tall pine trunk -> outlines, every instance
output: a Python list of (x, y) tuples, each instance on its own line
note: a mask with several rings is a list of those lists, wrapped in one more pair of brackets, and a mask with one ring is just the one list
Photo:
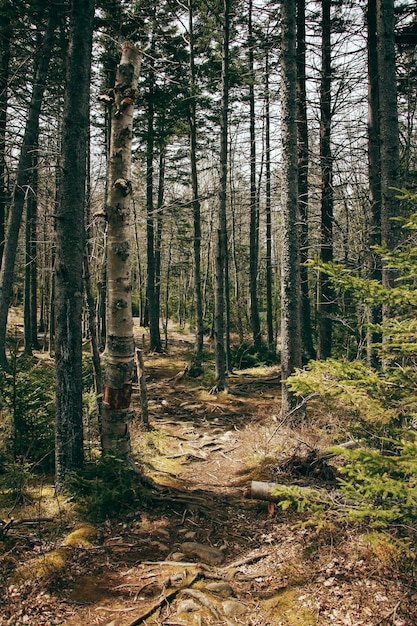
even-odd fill
[(282, 244), (281, 273), (281, 364), (282, 386), (282, 414), (284, 418), (291, 414), (293, 420), (302, 418), (301, 409), (297, 410), (297, 398), (291, 393), (286, 384), (287, 379), (302, 362), (302, 354), (300, 330), (300, 302), (301, 298), (298, 224), (298, 159), (296, 109), (296, 0), (283, 0), (282, 7), (281, 89), (283, 162), (282, 171)]
[(10, 55), (11, 38), (13, 29), (10, 17), (5, 12), (0, 15), (0, 266), (1, 268), (4, 247), (5, 229), (5, 220), (7, 200), (6, 169), (6, 135), (7, 115), (8, 93)]
[(275, 344), (274, 331), (273, 300), (273, 279), (272, 256), (272, 210), (271, 187), (271, 132), (270, 97), (269, 74), (270, 70), (269, 63), (269, 50), (266, 48), (265, 65), (265, 150), (266, 154), (265, 165), (266, 178), (265, 187), (265, 203), (266, 225), (266, 294), (267, 316), (267, 329), (268, 345), (271, 349)]
[[(333, 261), (333, 162), (331, 150), (331, 121), (332, 117), (331, 104), (331, 0), (322, 0), (322, 50), (320, 92), (320, 161), (321, 183), (321, 233), (320, 260), (325, 263)], [(331, 355), (332, 343), (332, 319), (334, 295), (331, 283), (325, 272), (321, 272), (319, 279), (319, 325), (318, 358), (325, 359)]]
[(252, 0), (249, 0), (248, 17), (248, 61), (249, 83), (249, 124), (250, 146), (250, 260), (249, 258), (250, 268), (249, 272), (250, 280), (250, 302), (251, 322), (254, 345), (259, 347), (262, 341), (258, 301), (258, 278), (259, 244), (259, 212), (256, 189), (256, 148), (255, 125), (255, 94), (254, 85), (255, 81), (254, 62), (254, 41), (252, 21)]
[(196, 325), (194, 351), (197, 355), (203, 351), (203, 335), (204, 331), (203, 324), (202, 285), (201, 270), (201, 210), (199, 196), (197, 164), (197, 133), (196, 110), (196, 80), (194, 38), (193, 13), (193, 0), (188, 0), (189, 22), (189, 41), (190, 49), (189, 72), (189, 84), (190, 90), (189, 113), (190, 157), (191, 169), (192, 201), (194, 234), (193, 243), (194, 265), (194, 293)]
[[(380, 120), (379, 129), (381, 150), (380, 154), (381, 180), (381, 237), (391, 251), (400, 243), (401, 225), (398, 221), (391, 219), (400, 216), (400, 204), (395, 188), (401, 188), (398, 113), (397, 100), (395, 51), (394, 38), (394, 0), (376, 0), (377, 24), (378, 82)], [(382, 269), (382, 278), (384, 286), (392, 286), (395, 275), (390, 270)]]
[(94, 7), (94, 0), (73, 0), (71, 8), (70, 35), (62, 132), (62, 174), (59, 200), (56, 217), (55, 302), (56, 423), (56, 481), (59, 488), (63, 486), (68, 473), (82, 466), (84, 462), (82, 408), (82, 318), (83, 296), (83, 261), (85, 237), (84, 216), (86, 199), (87, 161), (89, 134), (91, 59)]
[(309, 148), (306, 89), (306, 36), (305, 13), (305, 0), (297, 0), (297, 119), (298, 141), (298, 154), (299, 160), (298, 183), (300, 224), (301, 300), (301, 329), (303, 352), (304, 358), (308, 360), (315, 357), (312, 335), (308, 270), (305, 264), (308, 260), (309, 242), (308, 208), (309, 202), (308, 183), (309, 161)]
[[(368, 160), (369, 186), (371, 210), (371, 220), (369, 237), (370, 255), (370, 278), (382, 282), (382, 267), (380, 254), (371, 248), (381, 244), (381, 183), (380, 174), (381, 170), (380, 151), (379, 111), (378, 63), (376, 17), (376, 0), (368, 0), (367, 19), (367, 43), (368, 65)], [(370, 366), (378, 367), (379, 363), (374, 344), (381, 342), (381, 334), (372, 329), (373, 325), (380, 324), (382, 317), (382, 307), (379, 305), (368, 308), (368, 321), (371, 326), (367, 333), (367, 359)]]
[(216, 382), (213, 391), (224, 391), (226, 384), (226, 359), (225, 336), (225, 268), (227, 260), (227, 228), (226, 209), (227, 201), (228, 135), (229, 71), (229, 42), (230, 20), (230, 0), (224, 0), (223, 7), (222, 77), (222, 88), (220, 122), (220, 184), (217, 221), (216, 256), (215, 263), (215, 300), (214, 323), (215, 360)]
[(106, 216), (108, 224), (107, 255), (107, 282), (108, 286), (107, 329), (102, 416), (102, 441), (104, 454), (112, 454), (130, 463), (131, 449), (129, 427), (129, 411), (132, 388), (132, 380), (135, 370), (133, 324), (131, 301), (132, 287), (130, 244), (131, 232), (130, 200), (132, 191), (131, 178), (131, 153), (133, 114), (140, 63), (140, 52), (133, 46), (127, 42), (123, 48), (121, 60), (117, 70), (112, 108), (112, 116)]

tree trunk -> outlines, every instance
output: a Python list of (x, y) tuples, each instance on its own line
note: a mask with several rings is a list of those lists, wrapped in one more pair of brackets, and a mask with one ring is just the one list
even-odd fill
[(38, 182), (38, 152), (39, 148), (37, 135), (32, 151), (32, 179), (30, 189), (26, 201), (25, 249), (24, 316), (24, 353), (28, 355), (32, 355), (32, 348), (39, 349), (37, 334), (37, 238), (36, 234), (37, 216)]
[(298, 222), (298, 159), (296, 109), (296, 0), (283, 0), (282, 9), (281, 91), (283, 159), (282, 206), (282, 248), (281, 271), (281, 340), (282, 414), (285, 418), (292, 411), (292, 421), (298, 420), (303, 417), (303, 410), (296, 411), (297, 399), (286, 386), (286, 379), (302, 364), (302, 352), (300, 330), (300, 301), (301, 297)]
[[(321, 235), (320, 260), (325, 263), (333, 261), (333, 165), (331, 149), (331, 14), (331, 0), (322, 0), (322, 59), (320, 93), (320, 159), (321, 181)], [(321, 271), (319, 279), (319, 327), (318, 358), (325, 359), (331, 355), (332, 343), (332, 318), (334, 294), (331, 283), (325, 273)]]
[(154, 145), (155, 141), (154, 134), (154, 84), (155, 78), (152, 58), (150, 62), (149, 77), (148, 112), (147, 145), (146, 193), (146, 204), (147, 218), (146, 222), (147, 244), (147, 300), (148, 316), (150, 335), (150, 351), (161, 352), (161, 342), (160, 338), (158, 308), (156, 299), (155, 278), (156, 269), (155, 262), (155, 238), (154, 215), (153, 189), (154, 167)]
[(131, 156), (133, 112), (140, 64), (140, 52), (133, 46), (127, 42), (123, 48), (121, 61), (117, 71), (112, 109), (111, 142), (108, 179), (108, 195), (106, 205), (106, 217), (108, 222), (107, 265), (108, 297), (108, 328), (106, 346), (102, 422), (103, 454), (113, 454), (129, 463), (131, 459), (131, 449), (129, 427), (129, 411), (135, 365), (134, 354), (133, 320), (131, 306), (132, 284), (131, 280), (130, 237)]
[(270, 114), (269, 61), (269, 52), (267, 48), (265, 62), (265, 144), (266, 160), (265, 165), (266, 177), (265, 200), (266, 228), (266, 288), (267, 322), (267, 330), (268, 344), (269, 348), (275, 347), (273, 305), (273, 283), (272, 260), (272, 212), (271, 208), (272, 204), (271, 199), (271, 137), (270, 126), (271, 118)]
[[(381, 170), (380, 153), (379, 110), (378, 67), (376, 21), (376, 0), (368, 0), (367, 21), (367, 34), (368, 40), (367, 44), (368, 64), (368, 159), (369, 187), (371, 210), (371, 219), (369, 239), (370, 255), (370, 278), (382, 282), (382, 266), (380, 254), (372, 248), (381, 244), (381, 183), (380, 174)], [(371, 329), (367, 331), (367, 358), (369, 366), (377, 367), (379, 362), (373, 345), (381, 341), (381, 334)], [(369, 307), (367, 318), (371, 325), (379, 324), (382, 320), (382, 306)]]
[(305, 264), (308, 260), (309, 242), (308, 210), (309, 198), (308, 187), (309, 153), (308, 129), (306, 95), (306, 37), (305, 14), (305, 0), (297, 0), (297, 119), (298, 141), (298, 155), (299, 161), (298, 182), (300, 226), (300, 252), (301, 294), (301, 328), (303, 355), (305, 360), (315, 358), (315, 351), (313, 346), (310, 304), (308, 269)]
[(53, 44), (55, 27), (57, 22), (56, 14), (52, 8), (49, 17), (33, 87), (31, 99), (18, 166), (12, 202), (9, 213), (2, 264), (0, 272), (0, 367), (7, 368), (7, 361), (5, 349), (8, 310), (12, 292), (15, 264), (19, 233), (27, 188), (30, 179), (31, 171), (32, 149), (37, 132), (39, 118)]
[[(396, 73), (394, 35), (394, 0), (376, 0), (377, 14), (378, 83), (379, 87), (380, 133), (381, 159), (381, 235), (389, 250), (393, 250), (400, 243), (401, 226), (399, 222), (391, 219), (400, 216), (400, 203), (395, 189), (401, 187), (400, 168), (398, 115), (397, 102)], [(384, 286), (392, 286), (395, 275), (392, 270), (382, 269), (382, 278)]]
[(252, 22), (252, 0), (249, 0), (248, 17), (248, 61), (249, 83), (249, 124), (250, 146), (250, 255), (249, 264), (251, 316), (251, 322), (254, 345), (259, 347), (262, 341), (258, 301), (258, 268), (259, 246), (259, 210), (256, 191), (256, 148), (255, 125), (255, 98), (254, 85), (255, 81), (254, 64), (254, 42)]
[(6, 173), (7, 174), (5, 157), (6, 155), (6, 137), (7, 115), (9, 73), (11, 40), (13, 31), (10, 16), (6, 15), (6, 11), (0, 15), (0, 266), (1, 268), (4, 247), (6, 206), (8, 197), (6, 179), (7, 181)]
[(223, 0), (223, 32), (222, 55), (222, 84), (220, 130), (220, 184), (217, 223), (216, 255), (215, 264), (215, 300), (214, 323), (215, 358), (216, 382), (213, 391), (224, 391), (226, 384), (226, 356), (224, 332), (225, 298), (225, 267), (227, 255), (227, 222), (226, 218), (227, 186), (228, 146), (227, 140), (228, 132), (229, 71), (229, 41), (230, 19), (230, 0)]
[(85, 237), (84, 216), (86, 197), (87, 161), (89, 129), (91, 59), (94, 7), (94, 0), (74, 0), (71, 7), (70, 38), (68, 55), (67, 76), (63, 118), (61, 195), (56, 217), (55, 303), (55, 354), (56, 376), (56, 479), (58, 487), (62, 487), (69, 472), (81, 467), (84, 462), (82, 408), (82, 317), (83, 295), (83, 261)]
[(198, 185), (197, 160), (197, 139), (196, 116), (196, 79), (194, 51), (193, 5), (193, 0), (188, 0), (189, 22), (189, 40), (190, 50), (189, 73), (190, 94), (189, 115), (190, 153), (191, 172), (193, 220), (194, 234), (193, 243), (194, 265), (194, 292), (196, 325), (194, 350), (195, 354), (200, 354), (203, 350), (203, 337), (204, 333), (203, 322), (202, 288), (201, 267), (201, 224), (200, 205)]

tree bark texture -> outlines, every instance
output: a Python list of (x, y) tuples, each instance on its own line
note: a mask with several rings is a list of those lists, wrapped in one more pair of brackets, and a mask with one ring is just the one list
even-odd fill
[(266, 171), (265, 192), (266, 239), (266, 295), (267, 317), (267, 329), (268, 345), (271, 349), (275, 344), (274, 333), (273, 298), (273, 280), (272, 257), (272, 219), (271, 178), (271, 122), (270, 107), (269, 64), (269, 52), (267, 48), (265, 60), (265, 151), (266, 155), (265, 164)]
[[(380, 118), (379, 123), (381, 158), (381, 231), (382, 240), (386, 243), (389, 249), (393, 251), (400, 241), (401, 227), (399, 222), (391, 219), (400, 215), (400, 202), (396, 196), (395, 188), (401, 187), (400, 167), (398, 113), (397, 100), (395, 51), (394, 38), (394, 0), (376, 0), (377, 30), (378, 76)], [(383, 270), (383, 283), (387, 286), (392, 285), (393, 275), (387, 270)]]
[(64, 105), (62, 136), (62, 162), (61, 195), (56, 214), (55, 302), (55, 354), (56, 376), (56, 479), (58, 487), (62, 487), (69, 472), (82, 466), (84, 459), (83, 443), (82, 370), (82, 318), (83, 296), (83, 259), (85, 239), (84, 218), (86, 199), (87, 161), (89, 134), (91, 59), (94, 7), (94, 0), (73, 0), (71, 7), (70, 37)]
[(129, 462), (131, 454), (129, 427), (129, 411), (132, 388), (132, 378), (135, 371), (133, 325), (131, 302), (132, 283), (131, 268), (130, 241), (131, 219), (130, 215), (131, 181), (131, 151), (133, 114), (140, 63), (140, 53), (132, 44), (126, 43), (123, 48), (121, 59), (117, 72), (113, 95), (110, 152), (108, 179), (108, 195), (106, 205), (106, 216), (108, 223), (107, 256), (107, 282), (108, 286), (107, 329), (102, 417), (102, 437), (104, 454), (112, 454)]
[(5, 229), (5, 220), (7, 200), (6, 169), (5, 150), (6, 152), (6, 135), (8, 94), (10, 55), (11, 40), (13, 31), (10, 17), (5, 11), (0, 16), (0, 268), (1, 266), (4, 247)]
[(230, 19), (230, 0), (223, 0), (223, 31), (222, 54), (222, 87), (220, 129), (220, 183), (217, 222), (216, 254), (215, 265), (215, 300), (214, 323), (215, 359), (216, 380), (215, 391), (224, 391), (226, 383), (226, 369), (225, 328), (224, 322), (225, 312), (225, 267), (227, 256), (227, 221), (226, 217), (227, 191), (228, 145), (227, 146), (228, 130), (229, 75), (229, 41)]
[(150, 337), (150, 351), (161, 352), (161, 343), (159, 325), (159, 306), (157, 301), (156, 278), (155, 237), (154, 200), (153, 201), (154, 178), (154, 169), (155, 133), (154, 126), (155, 120), (154, 101), (155, 93), (154, 95), (155, 72), (153, 65), (153, 60), (151, 57), (149, 72), (148, 113), (147, 128), (147, 158), (146, 181), (146, 206), (147, 216), (146, 223), (147, 245), (147, 306)]
[[(331, 104), (331, 0), (322, 0), (322, 59), (320, 89), (320, 159), (321, 181), (321, 235), (320, 258), (322, 262), (329, 262), (333, 261), (333, 163), (331, 148), (331, 121), (332, 117)], [(331, 283), (325, 273), (321, 271), (319, 281), (319, 325), (318, 358), (325, 359), (331, 355), (332, 341), (332, 318), (334, 295)]]
[(259, 212), (256, 189), (256, 148), (255, 125), (255, 94), (254, 85), (255, 81), (254, 62), (254, 42), (252, 20), (252, 0), (249, 0), (248, 17), (248, 60), (249, 82), (249, 114), (250, 148), (250, 257), (249, 261), (250, 265), (250, 292), (251, 322), (254, 345), (260, 346), (262, 341), (258, 301), (258, 275), (259, 253)]
[[(296, 0), (283, 0), (282, 7), (281, 92), (283, 158), (282, 179), (282, 247), (281, 270), (281, 343), (282, 401), (282, 414), (285, 418), (297, 405), (297, 399), (289, 390), (285, 381), (302, 363), (302, 357), (300, 326), (300, 270), (298, 220), (298, 159), (296, 109)], [(296, 420), (302, 416), (296, 411), (292, 419)]]
[(305, 12), (305, 0), (297, 0), (297, 119), (299, 164), (298, 179), (300, 230), (301, 313), (301, 328), (303, 355), (306, 360), (315, 358), (315, 352), (313, 344), (312, 334), (308, 270), (305, 264), (308, 260), (309, 244), (308, 211), (309, 198), (308, 187), (309, 157), (309, 148), (306, 87), (306, 35)]
[[(368, 66), (368, 159), (369, 195), (371, 208), (369, 240), (370, 254), (370, 278), (382, 282), (382, 266), (380, 254), (371, 247), (381, 245), (381, 174), (379, 119), (379, 91), (376, 18), (376, 0), (368, 0), (367, 17), (367, 44)], [(381, 334), (369, 329), (367, 333), (367, 356), (368, 364), (375, 367), (379, 365), (377, 355), (373, 345), (381, 341)], [(382, 314), (381, 305), (368, 308), (368, 320), (371, 325), (378, 324), (382, 321)]]
[(193, 243), (194, 265), (194, 287), (195, 309), (196, 325), (194, 351), (197, 355), (203, 351), (203, 337), (204, 333), (203, 322), (202, 288), (201, 267), (201, 209), (199, 195), (197, 164), (197, 137), (196, 114), (196, 77), (194, 43), (193, 4), (193, 0), (188, 0), (189, 22), (189, 40), (190, 50), (189, 73), (190, 100), (189, 105), (189, 124), (190, 146), (191, 181), (193, 197), (192, 198), (193, 218), (194, 236)]
[(34, 81), (31, 99), (18, 165), (12, 202), (9, 212), (2, 263), (0, 274), (0, 367), (7, 367), (7, 361), (5, 348), (6, 340), (6, 329), (9, 305), (12, 292), (15, 264), (19, 233), (27, 188), (31, 176), (32, 154), (32, 149), (38, 130), (38, 124), (54, 38), (54, 33), (57, 20), (56, 13), (51, 10), (48, 20), (36, 74)]

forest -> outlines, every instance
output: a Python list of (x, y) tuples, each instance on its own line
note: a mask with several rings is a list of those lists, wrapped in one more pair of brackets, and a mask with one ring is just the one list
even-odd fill
[(0, 555), (0, 625), (46, 624), (134, 626), (138, 624), (194, 624), (404, 626), (416, 624), (417, 442), (417, 238), (417, 11), (413, 0), (155, 0), (0, 0)]

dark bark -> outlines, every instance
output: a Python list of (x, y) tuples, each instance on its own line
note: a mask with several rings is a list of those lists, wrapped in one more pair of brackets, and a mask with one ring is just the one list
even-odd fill
[(147, 214), (146, 223), (147, 245), (147, 302), (148, 318), (150, 334), (150, 350), (160, 352), (162, 348), (160, 338), (158, 308), (156, 299), (155, 278), (156, 269), (155, 262), (155, 229), (153, 191), (154, 183), (154, 146), (155, 142), (154, 119), (155, 115), (154, 108), (154, 90), (155, 74), (153, 66), (153, 61), (151, 58), (149, 70), (149, 81), (147, 121), (147, 156), (146, 179), (146, 210)]
[(230, 8), (231, 0), (223, 0), (223, 30), (222, 53), (222, 84), (220, 126), (220, 183), (217, 220), (216, 254), (215, 265), (215, 300), (214, 323), (215, 359), (216, 381), (214, 391), (224, 391), (226, 384), (226, 360), (225, 337), (225, 268), (227, 256), (227, 224), (226, 213), (228, 154), (228, 113), (229, 91), (229, 47), (230, 25)]
[(37, 222), (38, 173), (38, 152), (39, 148), (37, 138), (32, 149), (32, 175), (30, 188), (27, 196), (26, 205), (25, 244), (25, 268), (24, 291), (24, 352), (28, 355), (32, 355), (32, 348), (36, 349), (40, 348), (37, 335)]
[(249, 0), (248, 17), (248, 61), (249, 83), (249, 124), (250, 146), (250, 254), (249, 265), (251, 317), (252, 332), (254, 344), (259, 347), (262, 341), (258, 301), (258, 275), (259, 253), (259, 209), (256, 190), (256, 148), (255, 125), (255, 94), (254, 85), (255, 81), (254, 64), (254, 42), (252, 22), (252, 0)]
[(197, 137), (196, 114), (196, 74), (195, 65), (193, 13), (193, 0), (188, 0), (189, 22), (189, 38), (190, 52), (189, 71), (190, 93), (189, 116), (190, 152), (191, 175), (193, 220), (194, 235), (193, 242), (194, 266), (194, 291), (196, 324), (195, 337), (194, 352), (199, 355), (203, 350), (203, 336), (204, 332), (203, 323), (202, 288), (201, 267), (201, 210), (199, 196), (197, 164)]
[(89, 133), (89, 114), (92, 40), (94, 7), (94, 0), (73, 0), (71, 8), (67, 76), (63, 115), (61, 196), (56, 217), (55, 309), (56, 417), (56, 479), (58, 487), (62, 487), (69, 472), (82, 467), (84, 460), (82, 412), (82, 317), (83, 293), (83, 260), (85, 239), (84, 216), (86, 198), (87, 160)]
[(31, 99), (18, 166), (14, 191), (8, 219), (3, 258), (0, 274), (0, 367), (7, 367), (7, 361), (5, 349), (8, 310), (12, 292), (16, 256), (19, 234), (27, 187), (30, 180), (32, 160), (32, 148), (37, 134), (38, 124), (54, 38), (54, 33), (57, 21), (56, 11), (51, 10), (47, 25), (33, 87)]
[[(381, 237), (391, 251), (400, 243), (401, 228), (400, 222), (391, 219), (400, 216), (400, 203), (395, 190), (401, 186), (399, 146), (399, 135), (396, 78), (395, 48), (394, 41), (394, 0), (377, 0), (376, 4), (377, 22), (378, 81), (379, 95), (380, 127), (379, 125), (381, 157)], [(384, 286), (392, 286), (396, 274), (386, 268), (382, 270), (382, 278)]]
[(313, 344), (311, 320), (311, 305), (310, 301), (308, 269), (305, 264), (308, 260), (309, 244), (308, 210), (309, 200), (308, 182), (309, 162), (309, 149), (306, 90), (306, 36), (305, 13), (305, 0), (297, 0), (297, 119), (298, 141), (298, 156), (299, 160), (298, 181), (300, 229), (301, 315), (301, 326), (302, 342), (304, 359), (308, 360), (316, 357)]
[(274, 332), (273, 301), (273, 282), (272, 259), (272, 223), (271, 180), (271, 153), (270, 110), (269, 65), (269, 53), (267, 49), (265, 61), (265, 145), (266, 159), (265, 163), (266, 179), (266, 191), (265, 203), (266, 225), (266, 283), (267, 317), (267, 327), (268, 347), (273, 347), (275, 343)]
[[(381, 170), (380, 155), (379, 110), (378, 66), (377, 47), (376, 16), (376, 0), (368, 0), (367, 25), (368, 83), (368, 161), (369, 183), (369, 193), (371, 209), (371, 220), (369, 237), (370, 255), (370, 278), (382, 282), (382, 265), (380, 255), (373, 247), (381, 244), (381, 183), (380, 174)], [(380, 364), (373, 345), (381, 341), (381, 334), (371, 329), (367, 332), (367, 359), (370, 366), (376, 367)], [(375, 306), (368, 309), (368, 320), (371, 325), (378, 324), (382, 321), (382, 306)]]
[[(331, 122), (332, 118), (331, 103), (331, 0), (322, 0), (322, 59), (320, 89), (320, 161), (321, 183), (321, 235), (320, 260), (325, 263), (333, 261), (333, 207), (334, 203), (333, 194), (333, 160), (331, 150)], [(332, 343), (332, 319), (334, 296), (332, 286), (325, 273), (321, 271), (319, 281), (320, 281), (318, 358), (325, 359), (331, 355)]]
[(300, 299), (301, 301), (298, 219), (298, 159), (296, 109), (296, 0), (283, 0), (282, 7), (281, 92), (283, 161), (282, 172), (282, 247), (281, 270), (281, 357), (282, 392), (282, 416), (292, 415), (292, 421), (297, 421), (303, 417), (303, 409), (297, 410), (298, 400), (287, 387), (286, 380), (302, 363), (302, 352), (300, 330)]
[(11, 40), (13, 31), (11, 20), (6, 11), (0, 15), (0, 266), (1, 268), (4, 247), (5, 231), (5, 220), (8, 197), (5, 154), (6, 146), (6, 133), (9, 77), (10, 53)]

